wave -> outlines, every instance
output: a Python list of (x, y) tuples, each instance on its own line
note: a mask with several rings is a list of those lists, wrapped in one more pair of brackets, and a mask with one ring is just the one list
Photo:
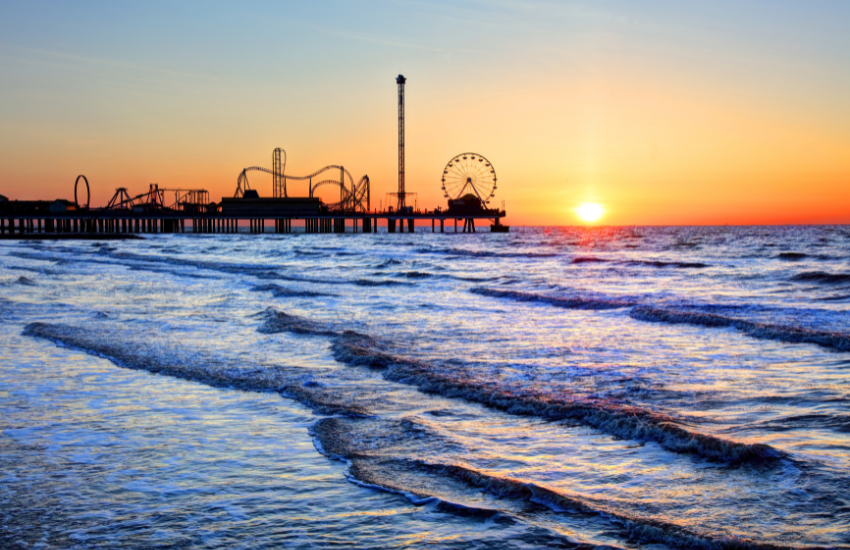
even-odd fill
[(257, 329), (260, 333), (270, 334), (285, 332), (300, 334), (327, 336), (336, 336), (338, 333), (330, 325), (283, 312), (273, 308), (269, 308), (264, 311), (256, 315), (265, 318), (264, 324)]
[(180, 271), (179, 269), (172, 269), (148, 265), (128, 265), (127, 268), (132, 271), (139, 271), (151, 273), (160, 273), (172, 275), (176, 277), (182, 277), (186, 278), (208, 280), (221, 279), (221, 277), (216, 275), (207, 275), (195, 272)]
[(570, 309), (597, 310), (604, 310), (624, 308), (634, 306), (637, 302), (628, 300), (612, 299), (584, 298), (577, 297), (573, 298), (568, 298), (517, 291), (500, 290), (483, 287), (476, 287), (469, 290), (473, 293), (484, 296), (499, 298), (505, 298), (521, 302), (534, 302), (545, 303), (558, 307)]
[(398, 274), (398, 276), (404, 277), (412, 279), (428, 278), (433, 277), (433, 274), (425, 272), (413, 271), (409, 271), (407, 272), (403, 272)]
[[(348, 416), (320, 420), (316, 432), (336, 424), (339, 437), (334, 443), (327, 436), (327, 430), (319, 438), (319, 451), (350, 460), (349, 474), (354, 478), (381, 488), (419, 496), (421, 502), (434, 496), (434, 479), (454, 480), (506, 502), (512, 500), (546, 506), (554, 510), (567, 510), (595, 515), (601, 521), (609, 521), (623, 526), (632, 534), (643, 539), (667, 542), (686, 547), (735, 548), (771, 548), (746, 541), (712, 538), (676, 525), (624, 513), (604, 500), (566, 494), (532, 483), (487, 474), (463, 465), (437, 463), (399, 458), (400, 455), (421, 458), (423, 446), (430, 449), (438, 439), (441, 451), (461, 445), (410, 419), (388, 421), (374, 418), (369, 407), (353, 402), (345, 395), (314, 380), (305, 380), (304, 369), (293, 367), (259, 366), (240, 367), (219, 358), (214, 361), (200, 357), (190, 350), (181, 354), (179, 350), (150, 346), (144, 335), (132, 334), (109, 323), (100, 327), (96, 322), (84, 327), (32, 322), (23, 330), (26, 335), (45, 339), (103, 357), (122, 367), (144, 370), (201, 382), (214, 386), (259, 391), (275, 391), (299, 401), (323, 414)], [(433, 370), (430, 366), (390, 355), (386, 343), (367, 336), (344, 331), (334, 337), (333, 347), (356, 351), (359, 363), (374, 366), (376, 359), (383, 364), (386, 372), (409, 377), (412, 368)], [(312, 321), (294, 316), (287, 316), (289, 329), (311, 327)], [(281, 319), (281, 312), (266, 311), (259, 314), (271, 319)], [(418, 485), (408, 483), (417, 471), (423, 472)], [(470, 398), (446, 386), (453, 397)], [(411, 476), (403, 477), (394, 474), (413, 471)], [(557, 414), (547, 414), (546, 418), (558, 418)], [(520, 406), (530, 407), (528, 400)], [(423, 373), (433, 380), (432, 373)]]
[(648, 260), (635, 260), (631, 261), (622, 262), (628, 265), (640, 265), (661, 268), (666, 268), (670, 267), (684, 269), (700, 269), (709, 267), (709, 265), (701, 262), (688, 262), (670, 261)]
[(382, 370), (382, 376), (387, 380), (411, 385), (426, 393), (436, 393), (449, 398), (461, 398), (513, 414), (525, 416), (536, 416), (556, 420), (571, 420), (621, 438), (642, 441), (653, 441), (669, 451), (697, 454), (710, 460), (730, 463), (772, 461), (784, 455), (767, 445), (742, 443), (690, 431), (676, 423), (674, 419), (649, 410), (605, 400), (574, 396), (552, 396), (540, 393), (533, 388), (501, 388), (493, 382), (481, 381), (479, 377), (466, 375), (462, 369), (445, 370), (422, 362), (388, 353), (392, 346), (390, 342), (352, 331), (337, 332), (329, 325), (271, 309), (258, 314), (267, 320), (257, 330), (264, 333), (288, 332), (333, 337), (331, 349), (335, 359), (344, 364)]
[(651, 322), (658, 322), (674, 324), (687, 324), (705, 327), (734, 328), (753, 338), (781, 341), (791, 343), (802, 343), (813, 344), (840, 351), (850, 351), (850, 334), (840, 332), (820, 331), (794, 327), (761, 323), (714, 314), (679, 310), (664, 309), (646, 306), (639, 306), (632, 309), (629, 314), (634, 319)]
[(479, 283), (501, 279), (505, 280), (512, 279), (512, 277), (499, 276), (489, 277), (463, 276), (459, 275), (448, 275), (448, 277), (453, 279), (458, 280), (469, 282), (475, 282)]
[(25, 326), (23, 335), (49, 340), (62, 345), (84, 351), (90, 354), (103, 357), (122, 367), (164, 374), (185, 379), (203, 382), (216, 387), (230, 387), (260, 391), (276, 391), (290, 379), (291, 369), (283, 367), (239, 367), (231, 365), (216, 365), (206, 361), (196, 363), (174, 358), (165, 358), (153, 352), (146, 352), (133, 346), (125, 345), (128, 339), (122, 338), (120, 329), (99, 330), (91, 326), (83, 327), (35, 322)]
[[(626, 260), (615, 262), (619, 264), (637, 266), (645, 266), (661, 268), (699, 269), (709, 267), (709, 265), (704, 263), (698, 262), (666, 261), (656, 260)], [(572, 259), (570, 263), (574, 264), (595, 263), (608, 263), (616, 260), (605, 259), (592, 256), (583, 257), (579, 256)]]
[[(118, 261), (127, 260), (140, 263), (128, 264), (110, 262), (102, 259), (84, 258), (84, 261), (102, 264), (117, 265), (125, 265), (132, 270), (145, 270), (155, 272), (163, 272), (163, 268), (153, 264), (164, 264), (170, 266), (188, 267), (237, 275), (248, 275), (263, 280), (279, 280), (312, 284), (335, 285), (351, 285), (369, 287), (403, 285), (411, 285), (415, 283), (402, 281), (359, 279), (351, 280), (345, 279), (306, 277), (281, 273), (276, 270), (281, 268), (271, 267), (252, 264), (237, 264), (154, 256), (124, 252), (117, 253), (105, 252), (101, 255)], [(15, 253), (16, 256), (27, 259), (33, 259), (60, 262), (67, 262), (67, 258), (28, 253)], [(181, 273), (177, 271), (166, 271), (175, 275), (199, 277), (198, 274)], [(74, 260), (81, 261), (78, 255)]]
[(375, 268), (381, 269), (389, 267), (393, 265), (400, 265), (404, 262), (394, 259), (391, 258), (386, 260), (375, 266)]
[[(484, 296), (509, 299), (521, 302), (537, 302), (568, 309), (599, 310), (630, 308), (629, 314), (633, 319), (650, 322), (660, 322), (674, 324), (688, 324), (705, 327), (736, 328), (752, 338), (787, 342), (813, 344), (840, 351), (850, 351), (850, 334), (845, 332), (816, 330), (799, 327), (762, 323), (718, 314), (698, 311), (663, 308), (641, 305), (636, 301), (625, 299), (591, 298), (576, 297), (568, 298), (518, 291), (501, 290), (484, 287), (473, 287), (470, 292)], [(747, 309), (743, 306), (702, 304), (696, 308), (720, 311), (726, 310)], [(840, 300), (846, 297), (840, 296), (826, 299)]]
[(826, 284), (835, 284), (850, 283), (850, 274), (841, 274), (829, 273), (818, 271), (813, 272), (806, 272), (800, 273), (791, 277), (791, 281), (806, 282), (810, 282)]
[(358, 279), (350, 282), (357, 286), (371, 287), (382, 286), (398, 286), (402, 285), (407, 286), (414, 284), (409, 282), (391, 280), (383, 279), (379, 280), (365, 279)]
[[(416, 504), (437, 501), (481, 513), (499, 511), (520, 520), (530, 507), (541, 506), (557, 512), (569, 512), (583, 515), (582, 522), (593, 521), (601, 523), (603, 529), (610, 530), (612, 523), (622, 529), (630, 536), (646, 542), (659, 542), (678, 547), (721, 549), (771, 549), (776, 547), (741, 538), (720, 537), (702, 532), (691, 526), (686, 527), (624, 510), (632, 503), (611, 502), (601, 498), (555, 490), (533, 482), (483, 472), (471, 466), (457, 462), (446, 463), (446, 444), (452, 444), (413, 419), (392, 420), (380, 419), (328, 418), (316, 422), (310, 430), (319, 451), (330, 458), (348, 462), (348, 476), (358, 484), (404, 495)], [(441, 449), (439, 463), (420, 458), (422, 446)], [(476, 494), (494, 498), (493, 502), (483, 501)]]
[[(491, 475), (469, 467), (455, 464), (434, 464), (418, 460), (407, 462), (413, 467), (422, 469), (431, 474), (454, 478), (501, 499), (517, 500), (543, 505), (557, 512), (568, 511), (578, 513), (603, 516), (610, 521), (623, 527), (631, 536), (643, 541), (651, 541), (683, 548), (699, 548), (715, 550), (741, 550), (745, 549), (762, 550), (786, 548), (737, 537), (719, 537), (669, 522), (627, 513), (619, 510), (600, 499), (594, 499), (575, 494), (566, 494), (535, 483), (503, 476)], [(356, 464), (352, 471), (355, 476), (361, 473)]]
[(775, 256), (776, 259), (787, 261), (798, 261), (806, 259), (822, 260), (826, 261), (831, 260), (836, 260), (841, 258), (824, 254), (810, 254), (794, 252), (782, 252)]
[(368, 416), (372, 414), (368, 406), (333, 392), (322, 391), (319, 384), (304, 383), (305, 369), (276, 365), (242, 366), (216, 358), (205, 358), (194, 352), (183, 352), (177, 347), (166, 349), (164, 353), (160, 353), (157, 346), (151, 346), (147, 337), (139, 340), (138, 336), (112, 326), (107, 331), (94, 325), (83, 327), (37, 322), (26, 325), (23, 334), (27, 336), (44, 339), (66, 347), (77, 349), (94, 356), (105, 358), (120, 367), (151, 372), (202, 383), (215, 387), (264, 392), (277, 392), (294, 399), (322, 414), (339, 414), (356, 417)]
[(15, 284), (26, 286), (37, 286), (36, 282), (24, 276), (20, 276), (14, 281), (14, 285)]
[(653, 441), (669, 451), (697, 454), (710, 460), (732, 463), (770, 461), (780, 458), (783, 454), (767, 445), (736, 442), (713, 436), (690, 431), (676, 423), (674, 419), (649, 410), (599, 399), (568, 396), (553, 396), (540, 393), (534, 388), (500, 388), (495, 383), (481, 380), (475, 376), (467, 377), (462, 370), (443, 370), (421, 362), (392, 355), (386, 351), (387, 344), (369, 336), (346, 330), (334, 340), (331, 348), (336, 360), (347, 364), (382, 369), (384, 378), (393, 381), (412, 385), (425, 392), (435, 393), (451, 398), (461, 398), (513, 414), (537, 416), (555, 420), (571, 420), (621, 438), (642, 441)]
[[(412, 385), (422, 391), (480, 403), (511, 414), (536, 416), (553, 420), (568, 419), (620, 438), (642, 441), (653, 441), (669, 451), (696, 454), (710, 460), (732, 463), (771, 461), (783, 455), (767, 445), (736, 442), (688, 430), (673, 419), (649, 410), (607, 400), (540, 393), (537, 388), (501, 388), (496, 382), (484, 381), (459, 369), (444, 369), (389, 353), (390, 343), (352, 331), (337, 332), (332, 325), (270, 309), (257, 314), (266, 320), (257, 330), (263, 333), (287, 332), (332, 338), (331, 350), (335, 359), (344, 364), (380, 369), (385, 380)], [(62, 324), (32, 323), (25, 327), (24, 334), (49, 340), (107, 358), (119, 365), (204, 382), (211, 385), (263, 391), (284, 391), (315, 408), (328, 411), (335, 407), (350, 414), (370, 414), (367, 407), (357, 410), (344, 399), (322, 399), (317, 389), (303, 384), (303, 370), (295, 369), (300, 377), (293, 376), (293, 369), (277, 366), (260, 366), (242, 367), (196, 358), (174, 350), (159, 355), (155, 347), (132, 345), (132, 339), (121, 335), (112, 325), (107, 330), (90, 327), (74, 327)]]
[(832, 430), (843, 433), (850, 433), (850, 414), (804, 414), (800, 415), (792, 415), (773, 420), (770, 420), (748, 427), (748, 429), (769, 430), (770, 431), (781, 432), (793, 430), (802, 430), (823, 429)]
[(276, 390), (283, 396), (293, 399), (310, 408), (318, 414), (331, 415), (342, 415), (346, 417), (359, 418), (371, 417), (375, 413), (369, 408), (359, 403), (355, 403), (335, 393), (322, 389), (320, 384), (308, 383), (291, 383), (283, 385)]
[(473, 250), (453, 248), (420, 248), (415, 249), (417, 253), (428, 254), (439, 254), (462, 257), (479, 258), (547, 258), (560, 256), (556, 253), (528, 252), (500, 252), (480, 250)]
[(602, 263), (609, 262), (610, 260), (594, 257), (575, 257), (569, 262), (573, 264), (594, 263)]
[(251, 291), (258, 292), (271, 292), (273, 297), (277, 298), (300, 297), (317, 297), (338, 296), (338, 295), (329, 293), (294, 289), (285, 288), (275, 284), (267, 284), (263, 285), (256, 285), (251, 288)]
[(809, 257), (809, 255), (803, 253), (791, 252), (782, 252), (777, 255), (775, 259), (790, 261), (799, 261)]

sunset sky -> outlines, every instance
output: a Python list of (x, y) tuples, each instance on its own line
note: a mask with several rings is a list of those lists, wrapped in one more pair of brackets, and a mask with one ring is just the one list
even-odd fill
[[(73, 179), (84, 173), (92, 184), (92, 205), (104, 205), (119, 186), (141, 194), (152, 181), (163, 187), (207, 188), (214, 200), (233, 194), (239, 172), (245, 166), (271, 166), (272, 149), (280, 146), (288, 152), (287, 174), (302, 175), (329, 164), (343, 164), (356, 177), (370, 175), (374, 207), (397, 187), (396, 77), (407, 76), (407, 186), (427, 209), (444, 204), (439, 182), (445, 163), (458, 153), (471, 150), (489, 158), (500, 178), (494, 204), (505, 201), (510, 225), (568, 225), (582, 223), (575, 210), (582, 203), (600, 203), (605, 210), (599, 224), (695, 224), (850, 223), (850, 1), (589, 2), (180, 2), (53, 2), (0, 0), (0, 193), (12, 199), (73, 198)], [(251, 185), (265, 196), (271, 196), (271, 176), (251, 175)], [(290, 194), (307, 194), (306, 186), (290, 185)]]

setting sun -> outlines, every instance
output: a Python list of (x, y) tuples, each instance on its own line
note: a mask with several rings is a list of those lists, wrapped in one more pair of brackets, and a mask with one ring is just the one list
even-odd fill
[(602, 205), (595, 203), (582, 203), (575, 209), (579, 218), (586, 222), (594, 222), (600, 219), (604, 213)]

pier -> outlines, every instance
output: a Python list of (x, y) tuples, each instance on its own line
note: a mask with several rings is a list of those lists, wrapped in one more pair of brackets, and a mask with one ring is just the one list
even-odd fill
[[(404, 93), (406, 78), (400, 74), (396, 80), (398, 89), (398, 193), (388, 193), (387, 209), (371, 209), (371, 183), (367, 174), (356, 181), (342, 165), (329, 165), (304, 176), (286, 174), (286, 151), (281, 148), (273, 149), (271, 169), (255, 166), (245, 168), (238, 174), (234, 196), (211, 202), (208, 191), (203, 189), (163, 188), (152, 182), (147, 192), (134, 196), (120, 186), (104, 208), (90, 208), (91, 190), (86, 175), (79, 175), (74, 182), (74, 200), (34, 201), (10, 200), (0, 194), (0, 238), (11, 238), (38, 235), (68, 238), (75, 236), (108, 236), (184, 233), (220, 234), (247, 233), (251, 234), (292, 233), (294, 227), (304, 226), (303, 233), (376, 233), (382, 223), (388, 233), (413, 233), (417, 223), (431, 226), (431, 232), (476, 233), (478, 224), (489, 223), (491, 232), (508, 232), (510, 228), (500, 222), (506, 215), (503, 202), (501, 209), (488, 206), (495, 193), (497, 181), (495, 167), (482, 155), (470, 152), (455, 155), (442, 171), (442, 190), (448, 204), (446, 209), (423, 210), (409, 204), (417, 195), (405, 188)], [(272, 175), (272, 196), (264, 199), (249, 183), (248, 172), (258, 172)], [(307, 197), (289, 196), (288, 181), (307, 186)], [(320, 192), (336, 201), (327, 203), (319, 196)], [(82, 189), (86, 194), (85, 203), (80, 202)]]
[(183, 204), (180, 208), (156, 207), (145, 205), (128, 208), (85, 208), (69, 201), (13, 201), (0, 196), (0, 234), (6, 238), (25, 235), (95, 235), (184, 233), (221, 234), (245, 233), (252, 234), (286, 234), (303, 225), (303, 233), (376, 233), (381, 225), (390, 233), (412, 233), (417, 224), (427, 232), (429, 222), (431, 232), (473, 233), (490, 225), (491, 232), (505, 232), (508, 228), (500, 222), (506, 214), (504, 210), (482, 208), (469, 210), (454, 209), (418, 210), (408, 207), (401, 213), (391, 208), (383, 211), (344, 211), (328, 209), (320, 199), (302, 198), (255, 200), (223, 199), (220, 204)]

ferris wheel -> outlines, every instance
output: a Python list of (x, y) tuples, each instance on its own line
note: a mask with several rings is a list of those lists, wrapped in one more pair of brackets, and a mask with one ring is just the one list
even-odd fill
[(463, 153), (452, 158), (445, 167), (442, 179), (442, 188), (446, 197), (450, 200), (458, 199), (466, 195), (471, 194), (475, 196), (485, 204), (495, 195), (497, 177), (494, 168), (486, 158), (476, 153)]

